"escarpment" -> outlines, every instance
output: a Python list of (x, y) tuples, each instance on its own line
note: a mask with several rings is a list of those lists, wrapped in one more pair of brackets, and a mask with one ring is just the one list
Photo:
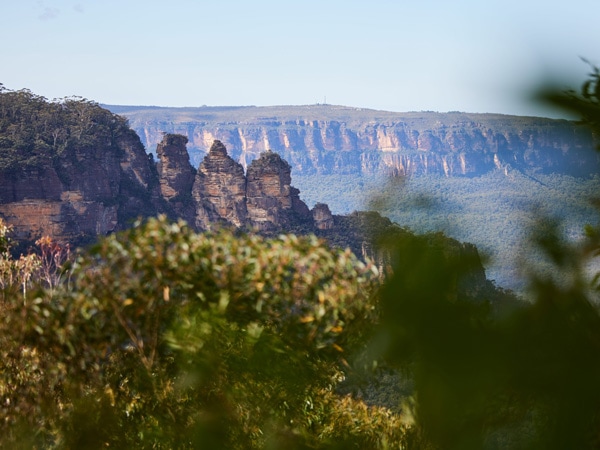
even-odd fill
[[(291, 186), (291, 166), (281, 155), (268, 150), (238, 162), (229, 155), (223, 142), (213, 138), (210, 148), (196, 170), (188, 152), (188, 136), (164, 132), (156, 147), (157, 161), (147, 153), (139, 137), (129, 126), (126, 120), (88, 100), (70, 99), (52, 103), (27, 91), (12, 92), (0, 89), (0, 217), (15, 230), (13, 236), (17, 241), (33, 241), (43, 236), (78, 245), (129, 227), (135, 219), (149, 217), (164, 213), (174, 219), (182, 218), (198, 230), (206, 230), (220, 224), (269, 235), (282, 232), (302, 234), (313, 233), (326, 239), (333, 245), (351, 248), (362, 256), (372, 256), (384, 264), (382, 254), (373, 251), (373, 236), (358, 225), (366, 216), (357, 212), (353, 219), (332, 215), (327, 205), (317, 204), (311, 211), (299, 196), (299, 190)], [(329, 147), (336, 145), (336, 136), (326, 133), (320, 137), (316, 132), (305, 138)], [(327, 165), (330, 160), (317, 152), (307, 155), (308, 160)], [(204, 132), (202, 139), (206, 141), (214, 136)]]
[(174, 219), (182, 218), (199, 230), (210, 229), (215, 223), (268, 232), (285, 231), (289, 228), (302, 227), (307, 231), (315, 229), (311, 212), (298, 196), (299, 191), (291, 186), (290, 165), (277, 155), (269, 153), (250, 164), (248, 177), (244, 172), (244, 167), (229, 156), (224, 145), (216, 139), (211, 145), (211, 149), (197, 169), (192, 165), (187, 149), (188, 137), (165, 132), (156, 147), (157, 162), (146, 151), (137, 134), (129, 126), (127, 120), (88, 100), (70, 99), (53, 103), (28, 91), (11, 91), (0, 89), (0, 216), (14, 230), (13, 237), (19, 241), (32, 241), (46, 235), (58, 240), (78, 244), (130, 227), (135, 219), (154, 216), (163, 213)]
[(295, 175), (326, 174), (366, 174), (389, 173), (403, 175), (438, 174), (445, 177), (482, 175), (497, 169), (541, 173), (588, 174), (598, 170), (600, 162), (591, 132), (568, 120), (486, 114), (420, 112), (400, 113), (377, 111), (329, 105), (287, 107), (172, 108), (130, 107), (115, 109), (129, 118), (132, 127), (141, 135), (148, 148), (153, 148), (160, 139), (160, 130), (186, 135), (190, 141), (188, 147), (192, 159), (199, 161), (207, 152), (213, 140), (220, 140), (229, 150), (232, 157), (246, 167), (263, 152), (271, 150), (281, 155), (294, 169)]

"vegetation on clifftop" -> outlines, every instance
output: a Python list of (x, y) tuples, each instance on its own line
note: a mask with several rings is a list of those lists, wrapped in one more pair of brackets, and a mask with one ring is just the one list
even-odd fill
[(83, 98), (73, 97), (50, 101), (27, 90), (11, 91), (0, 84), (0, 170), (11, 171), (42, 167), (57, 157), (68, 155), (76, 149), (106, 148), (115, 144), (115, 139), (125, 133), (132, 133), (127, 124), (127, 120), (101, 107), (96, 103)]

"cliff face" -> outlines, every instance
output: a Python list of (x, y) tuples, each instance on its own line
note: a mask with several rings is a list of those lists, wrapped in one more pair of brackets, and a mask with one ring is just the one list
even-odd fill
[(275, 224), (281, 224), (286, 223), (285, 212), (291, 210), (292, 206), (291, 177), (291, 169), (288, 163), (275, 153), (269, 151), (262, 154), (259, 158), (252, 161), (247, 172), (247, 194), (248, 217), (253, 226), (261, 230), (267, 230)]
[(52, 158), (48, 156), (37, 160), (35, 165), (0, 170), (0, 214), (14, 229), (16, 240), (33, 240), (45, 234), (60, 240), (75, 242), (98, 235), (106, 234), (125, 228), (135, 217), (152, 215), (162, 210), (156, 172), (137, 135), (131, 130), (121, 129), (112, 141), (106, 144), (90, 147), (75, 145)]
[(575, 175), (596, 170), (600, 165), (591, 134), (573, 123), (563, 120), (484, 114), (446, 113), (392, 113), (324, 105), (303, 107), (175, 108), (151, 109), (130, 107), (119, 112), (130, 119), (131, 126), (144, 138), (148, 148), (153, 148), (160, 131), (176, 132), (188, 136), (191, 158), (202, 158), (215, 138), (222, 141), (230, 151), (232, 157), (246, 167), (263, 152), (270, 150), (278, 153), (292, 165), (295, 174), (329, 174), (388, 173), (415, 175), (422, 174), (439, 174), (445, 176), (478, 176), (495, 169), (567, 173)]
[[(326, 205), (319, 204), (311, 211), (300, 199), (298, 190), (291, 186), (291, 166), (275, 152), (267, 151), (246, 160), (250, 147), (249, 135), (238, 131), (238, 139), (244, 143), (241, 164), (229, 156), (225, 147), (219, 140), (212, 141), (210, 150), (196, 171), (190, 163), (186, 147), (188, 136), (163, 133), (156, 149), (158, 164), (145, 150), (138, 136), (128, 125), (126, 120), (87, 100), (66, 100), (62, 102), (50, 102), (27, 91), (11, 92), (0, 89), (0, 216), (14, 228), (17, 240), (34, 240), (44, 235), (77, 244), (130, 226), (132, 219), (166, 213), (173, 218), (183, 218), (201, 230), (218, 223), (243, 228), (253, 228), (266, 234), (279, 232), (320, 233), (334, 245), (351, 246), (366, 257), (372, 238), (371, 231), (360, 230), (353, 221), (333, 216)], [(306, 133), (303, 127), (316, 125), (297, 121), (297, 134), (279, 134), (285, 149), (300, 139), (316, 148), (332, 149), (340, 143), (353, 146), (351, 136), (335, 125), (344, 138), (328, 131)], [(269, 148), (273, 138), (267, 136), (262, 146), (251, 147), (257, 151)], [(316, 150), (312, 152), (306, 161), (325, 161)], [(202, 133), (202, 143), (213, 136), (209, 133)]]

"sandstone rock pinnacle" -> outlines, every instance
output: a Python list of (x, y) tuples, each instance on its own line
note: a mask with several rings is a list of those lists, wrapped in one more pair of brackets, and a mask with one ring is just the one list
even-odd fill
[(201, 229), (211, 229), (211, 224), (222, 222), (232, 224), (237, 227), (242, 227), (247, 221), (246, 194), (246, 179), (242, 165), (232, 159), (227, 153), (225, 146), (216, 139), (199, 167), (193, 186), (192, 194), (196, 207), (195, 225)]
[(193, 204), (191, 194), (196, 172), (190, 162), (189, 155), (186, 148), (188, 140), (186, 136), (175, 134), (165, 134), (162, 141), (157, 146), (156, 153), (159, 159), (157, 166), (162, 197), (170, 203), (173, 208), (175, 215), (184, 219), (189, 222), (193, 221), (195, 217), (195, 208)]
[(334, 228), (334, 221), (333, 216), (330, 210), (328, 205), (323, 203), (317, 203), (311, 211), (314, 222), (316, 228), (320, 230), (328, 230)]

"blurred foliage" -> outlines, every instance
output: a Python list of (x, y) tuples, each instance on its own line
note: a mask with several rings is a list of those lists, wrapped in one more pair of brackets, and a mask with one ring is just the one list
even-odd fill
[[(493, 306), (454, 290), (456, 280), (468, 275), (474, 269), (467, 259), (458, 260), (435, 247), (423, 245), (416, 241), (407, 242), (395, 241), (388, 244), (393, 254), (404, 255), (393, 262), (393, 273), (381, 293), (381, 329), (374, 343), (374, 355), (382, 355), (414, 380), (414, 392), (409, 402), (421, 443), (440, 449), (531, 449), (600, 448), (600, 342), (599, 285), (600, 227), (587, 226), (584, 238), (574, 239), (562, 230), (559, 222), (532, 212), (537, 219), (530, 228), (528, 237), (545, 269), (540, 270), (529, 262), (520, 269), (527, 273), (528, 285), (526, 301)], [(584, 84), (581, 94), (546, 92), (545, 97), (579, 112), (583, 123), (599, 131), (600, 120), (598, 70), (594, 69), (590, 80)]]
[[(162, 217), (138, 224), (128, 231), (108, 236), (74, 260), (68, 248), (45, 238), (38, 241), (39, 251), (15, 260), (10, 254), (9, 228), (0, 223), (0, 265), (3, 295), (0, 307), (0, 447), (25, 448), (391, 449), (529, 449), (600, 448), (600, 345), (599, 282), (600, 227), (588, 226), (583, 239), (576, 240), (558, 224), (541, 217), (533, 222), (529, 236), (546, 268), (523, 266), (530, 284), (525, 302), (486, 283), (475, 283), (483, 276), (479, 256), (472, 246), (461, 244), (438, 232), (417, 236), (373, 214), (354, 214), (340, 226), (363, 224), (381, 237), (378, 245), (366, 250), (380, 256), (386, 267), (384, 285), (372, 261), (360, 262), (350, 250), (333, 250), (315, 236), (284, 235), (267, 238), (224, 230), (198, 235), (182, 222), (172, 223)], [(582, 102), (582, 121), (594, 127), (600, 122), (587, 106), (598, 104), (598, 70), (580, 94), (566, 93), (564, 99)], [(10, 114), (10, 101), (3, 103), (3, 114)], [(386, 395), (392, 385), (400, 396)]]
[(600, 69), (585, 59), (582, 60), (589, 65), (591, 70), (587, 78), (582, 84), (579, 90), (571, 89), (565, 91), (558, 88), (554, 85), (543, 86), (535, 95), (535, 98), (573, 114), (577, 117), (579, 121), (590, 128), (594, 134), (597, 144), (599, 143), (600, 121)]
[(411, 435), (396, 413), (336, 394), (336, 386), (349, 368), (348, 358), (363, 346), (377, 315), (375, 296), (378, 273), (372, 264), (360, 262), (350, 251), (330, 250), (318, 238), (287, 235), (269, 239), (224, 231), (197, 235), (183, 223), (170, 223), (161, 217), (106, 238), (75, 260), (68, 280), (53, 289), (39, 291), (25, 302), (6, 299), (0, 324), (0, 382), (1, 446), (12, 448), (241, 448), (400, 448)]

